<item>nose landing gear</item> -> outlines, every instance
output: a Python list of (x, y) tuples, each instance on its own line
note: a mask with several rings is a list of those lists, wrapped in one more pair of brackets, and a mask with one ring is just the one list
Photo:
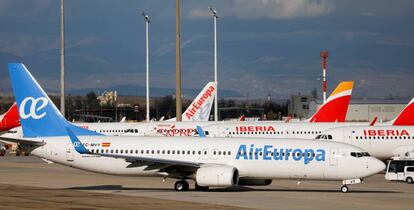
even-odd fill
[(350, 190), (349, 189), (347, 185), (357, 184), (362, 183), (362, 179), (351, 179), (347, 180), (343, 180), (342, 182), (343, 184), (340, 189), (342, 191), (340, 192), (346, 193)]
[(347, 185), (343, 185), (341, 188), (341, 192), (346, 193), (349, 191), (349, 187), (348, 189)]

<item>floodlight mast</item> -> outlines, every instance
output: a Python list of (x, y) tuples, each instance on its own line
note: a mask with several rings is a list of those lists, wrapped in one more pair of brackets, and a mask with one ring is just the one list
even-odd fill
[(216, 84), (216, 88), (217, 90), (215, 95), (214, 104), (214, 121), (218, 121), (218, 82), (217, 75), (218, 77), (217, 70), (217, 17), (218, 19), (217, 11), (212, 8), (213, 7), (208, 7), (209, 9), (212, 13), (214, 20), (214, 80)]
[(141, 13), (144, 18), (146, 31), (146, 121), (149, 122), (150, 120), (150, 114), (149, 95), (149, 25), (150, 21), (149, 16), (143, 12)]

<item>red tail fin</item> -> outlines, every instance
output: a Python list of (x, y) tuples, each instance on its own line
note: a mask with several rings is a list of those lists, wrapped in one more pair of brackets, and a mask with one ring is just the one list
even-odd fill
[(348, 108), (353, 86), (354, 81), (345, 81), (341, 82), (331, 94), (326, 101), (309, 120), (311, 122), (345, 122), (345, 120)]
[(394, 121), (393, 124), (395, 126), (413, 126), (414, 124), (414, 97), (408, 104), (400, 113)]
[(14, 103), (10, 108), (4, 115), (2, 120), (0, 122), (0, 132), (9, 130), (16, 127), (20, 126), (20, 121), (18, 113), (18, 109), (16, 103)]

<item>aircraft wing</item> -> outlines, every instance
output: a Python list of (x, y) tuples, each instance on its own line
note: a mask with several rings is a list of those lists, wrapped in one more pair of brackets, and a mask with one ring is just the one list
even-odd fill
[(76, 151), (81, 154), (87, 154), (98, 155), (104, 157), (120, 158), (124, 159), (129, 162), (142, 162), (160, 164), (191, 167), (195, 168), (199, 168), (201, 164), (193, 162), (185, 161), (171, 160), (167, 159), (153, 158), (137, 156), (131, 156), (116, 154), (111, 154), (93, 153), (86, 149), (80, 141), (72, 131), (67, 127), (66, 128), (71, 141), (73, 144)]
[(168, 165), (185, 166), (190, 167), (199, 168), (201, 164), (192, 162), (184, 161), (170, 160), (166, 159), (152, 158), (136, 156), (132, 156), (113, 154), (102, 154), (92, 153), (103, 157), (108, 157), (125, 159), (128, 162), (144, 162), (149, 163), (164, 164)]
[(0, 137), (0, 141), (2, 140), (4, 141), (17, 143), (31, 145), (36, 146), (40, 146), (45, 145), (45, 142), (41, 141), (30, 140), (24, 139), (12, 138), (1, 136)]

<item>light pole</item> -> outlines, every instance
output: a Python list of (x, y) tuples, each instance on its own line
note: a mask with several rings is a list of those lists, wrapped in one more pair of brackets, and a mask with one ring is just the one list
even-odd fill
[(64, 72), (65, 62), (65, 58), (64, 54), (65, 52), (64, 29), (64, 0), (61, 0), (61, 8), (60, 6), (61, 12), (61, 16), (60, 20), (61, 26), (61, 38), (60, 43), (61, 41), (60, 57), (61, 65), (60, 72), (61, 70), (60, 81), (61, 90), (60, 97), (60, 109), (61, 113), (65, 118), (65, 76)]
[(217, 11), (215, 10), (211, 7), (209, 7), (209, 9), (212, 13), (214, 20), (214, 80), (216, 84), (216, 88), (217, 90), (215, 95), (214, 104), (214, 121), (218, 121), (218, 90), (217, 71), (217, 20), (218, 16), (217, 15)]
[(180, 31), (180, 0), (176, 0), (176, 120), (177, 122), (182, 121), (182, 109), (181, 90), (182, 89), (181, 82), (181, 52)]
[(149, 97), (149, 31), (148, 33), (149, 27), (149, 22), (150, 24), (149, 16), (142, 12), (142, 14), (144, 17), (145, 24), (146, 30), (146, 121), (149, 122), (150, 120), (150, 114)]

